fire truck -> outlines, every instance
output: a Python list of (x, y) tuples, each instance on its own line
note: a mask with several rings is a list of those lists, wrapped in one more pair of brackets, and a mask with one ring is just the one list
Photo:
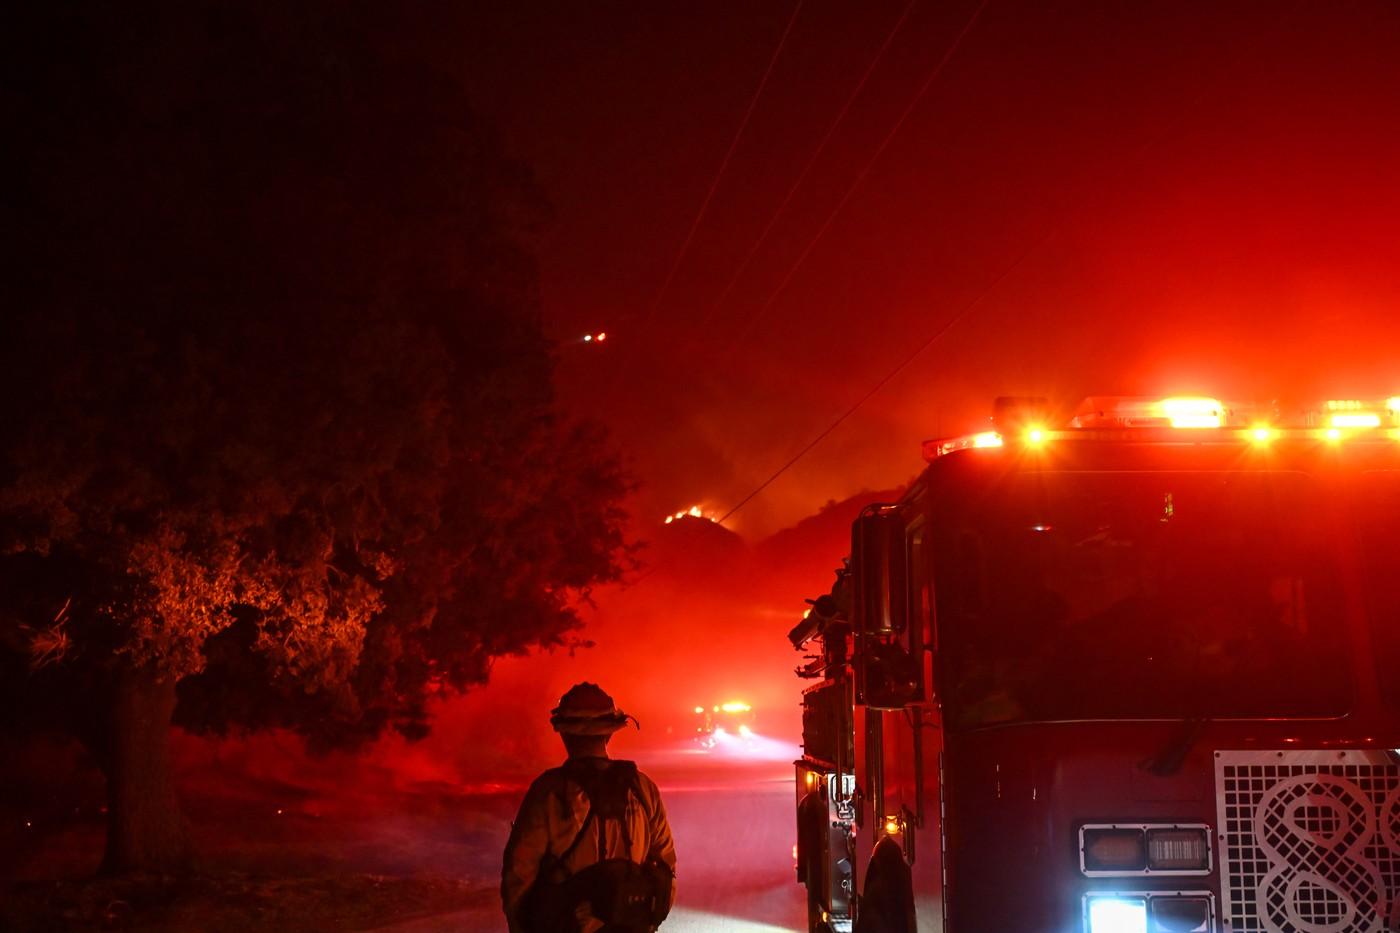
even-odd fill
[(1042, 399), (998, 399), (990, 431), (924, 444), (926, 468), (896, 503), (870, 505), (854, 523), (850, 556), (788, 636), (803, 658), (803, 755), (796, 763), (797, 879), (806, 886), (811, 933), (1376, 933), (1400, 930), (1400, 398), (1251, 406), (1186, 398), (1094, 398), (1056, 415)]

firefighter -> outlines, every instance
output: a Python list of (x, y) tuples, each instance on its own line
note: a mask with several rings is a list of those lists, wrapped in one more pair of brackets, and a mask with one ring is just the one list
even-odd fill
[(545, 771), (529, 788), (513, 824), (504, 855), (501, 895), (510, 933), (645, 933), (658, 927), (674, 901), (676, 856), (669, 823), (656, 785), (631, 762), (608, 758), (609, 738), (632, 718), (616, 708), (613, 699), (596, 684), (583, 682), (567, 691), (551, 714), (550, 724), (560, 735), (568, 756), (563, 766)]

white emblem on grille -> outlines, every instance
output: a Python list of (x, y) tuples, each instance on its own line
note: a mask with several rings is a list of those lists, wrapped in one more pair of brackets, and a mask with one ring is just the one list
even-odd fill
[(1364, 855), (1375, 835), (1377, 814), (1372, 803), (1354, 783), (1326, 772), (1284, 779), (1267, 791), (1254, 812), (1255, 839), (1271, 865), (1257, 891), (1258, 911), (1272, 929), (1292, 929), (1314, 933), (1376, 929), (1386, 910), (1384, 882), (1377, 867)]
[[(1381, 817), (1381, 831), (1386, 849), (1400, 860), (1400, 782), (1396, 786), (1390, 793), (1382, 808)], [(1400, 891), (1393, 891), (1390, 924), (1392, 930), (1400, 931)]]
[(1221, 857), (1221, 896), (1226, 929), (1239, 933), (1377, 933), (1400, 929), (1400, 768), (1378, 751), (1336, 752), (1220, 752), (1215, 756)]

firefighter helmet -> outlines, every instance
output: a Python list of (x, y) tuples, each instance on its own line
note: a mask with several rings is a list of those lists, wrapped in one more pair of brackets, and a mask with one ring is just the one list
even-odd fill
[(597, 685), (589, 682), (582, 682), (570, 688), (561, 698), (557, 707), (551, 711), (550, 722), (555, 731), (565, 735), (609, 735), (625, 727), (629, 719), (635, 724), (635, 719), (617, 708), (612, 698)]

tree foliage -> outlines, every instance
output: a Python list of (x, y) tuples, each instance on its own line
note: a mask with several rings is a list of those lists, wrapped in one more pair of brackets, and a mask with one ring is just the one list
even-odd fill
[(544, 214), (526, 168), (506, 158), (450, 79), (378, 41), (352, 6), (266, 8), (196, 2), (148, 11), (56, 6), (15, 25), (7, 67), (27, 92), (5, 100), (7, 124), (22, 131), (10, 170), (16, 184), (13, 296), (0, 340), (0, 645), (31, 670), (21, 689), (31, 698), (47, 686), (82, 718), (104, 680), (125, 670), (181, 683), (176, 720), (196, 730), (291, 725), (321, 744), (354, 744), (389, 727), (420, 736), (431, 696), (482, 682), (494, 657), (567, 642), (579, 623), (575, 607), (593, 585), (616, 578), (626, 557), (619, 504), (627, 482), (599, 429), (560, 417), (550, 390), (552, 359), (539, 322), (530, 237)]

